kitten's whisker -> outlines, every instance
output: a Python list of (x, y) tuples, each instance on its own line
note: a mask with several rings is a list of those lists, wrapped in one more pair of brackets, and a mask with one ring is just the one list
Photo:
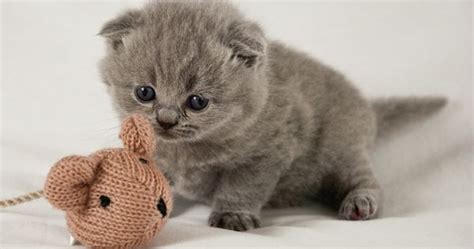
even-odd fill
[(197, 130), (200, 128), (194, 125), (193, 125), (186, 124), (182, 126), (184, 128), (188, 128), (193, 130)]
[(174, 130), (176, 134), (182, 136), (186, 136), (188, 137), (195, 134), (195, 131), (191, 130), (181, 129), (178, 129)]

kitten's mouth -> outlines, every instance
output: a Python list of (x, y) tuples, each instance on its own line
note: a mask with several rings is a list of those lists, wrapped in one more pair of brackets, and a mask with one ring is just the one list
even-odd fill
[(161, 138), (165, 140), (170, 140), (181, 139), (190, 138), (194, 136), (195, 132), (193, 131), (181, 129), (172, 129), (170, 130), (156, 129), (156, 134)]
[(176, 139), (177, 137), (176, 135), (168, 131), (160, 130), (158, 130), (157, 133), (157, 135), (166, 140)]

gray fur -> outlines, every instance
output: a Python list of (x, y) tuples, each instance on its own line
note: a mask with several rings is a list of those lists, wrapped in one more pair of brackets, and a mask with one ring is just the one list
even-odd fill
[[(381, 209), (382, 192), (371, 170), (369, 150), (375, 139), (378, 128), (385, 129), (407, 116), (417, 116), (439, 109), (445, 102), (440, 98), (376, 101), (373, 105), (340, 73), (304, 54), (275, 41), (268, 40), (257, 24), (248, 21), (229, 3), (201, 2), (153, 2), (141, 9), (126, 12), (105, 24), (100, 34), (106, 38), (109, 45), (108, 53), (100, 64), (103, 80), (108, 86), (114, 105), (122, 118), (131, 113), (138, 112), (146, 115), (153, 121), (158, 140), (157, 160), (177, 192), (189, 198), (212, 205), (213, 211), (209, 218), (209, 225), (240, 231), (260, 226), (259, 213), (262, 208), (300, 205), (305, 198), (315, 198), (328, 203), (338, 209), (341, 218), (362, 220), (376, 217)], [(135, 99), (133, 92), (135, 86), (145, 84), (155, 87), (158, 97), (153, 103), (143, 104)], [(186, 98), (192, 94), (202, 94), (210, 99), (210, 106), (202, 112), (192, 112), (185, 107)], [(156, 121), (161, 112), (178, 119), (178, 124), (167, 131), (162, 130)]]
[(377, 137), (381, 137), (390, 132), (395, 130), (402, 125), (418, 120), (419, 118), (428, 116), (436, 112), (444, 106), (446, 105), (447, 101), (444, 97), (429, 96), (431, 97), (402, 97), (380, 98), (371, 101), (371, 104), (376, 114), (377, 122)]

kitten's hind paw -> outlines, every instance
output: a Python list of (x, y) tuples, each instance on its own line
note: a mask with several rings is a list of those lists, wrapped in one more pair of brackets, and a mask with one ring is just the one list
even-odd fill
[(232, 212), (212, 212), (208, 220), (208, 224), (213, 227), (217, 227), (237, 231), (245, 231), (256, 228), (260, 227), (260, 219), (256, 215), (248, 213)]
[(376, 199), (373, 195), (369, 193), (360, 192), (356, 194), (349, 194), (344, 200), (341, 205), (339, 209), (339, 217), (349, 220), (364, 220), (371, 219), (376, 217), (378, 207)]

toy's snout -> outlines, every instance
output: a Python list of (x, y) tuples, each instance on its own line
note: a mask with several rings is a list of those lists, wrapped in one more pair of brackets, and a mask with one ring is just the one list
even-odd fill
[(59, 209), (66, 211), (70, 211), (79, 210), (85, 208), (89, 194), (89, 185), (93, 180), (95, 176), (97, 163), (92, 157), (74, 156), (70, 156), (62, 159), (50, 170), (44, 189), (45, 196), (52, 205)]

